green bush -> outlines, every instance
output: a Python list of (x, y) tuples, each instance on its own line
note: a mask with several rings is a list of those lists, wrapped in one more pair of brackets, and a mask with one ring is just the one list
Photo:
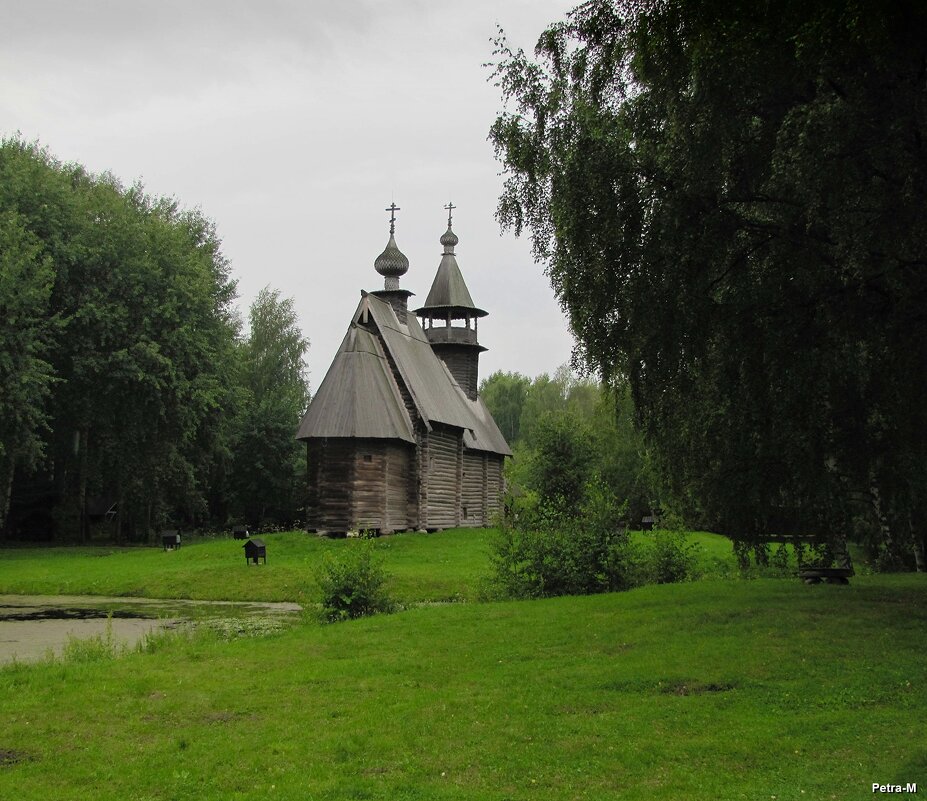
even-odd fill
[(586, 488), (584, 500), (577, 515), (566, 514), (562, 502), (544, 503), (534, 492), (506, 502), (507, 512), (491, 551), (492, 574), (486, 586), (486, 594), (492, 597), (528, 598), (597, 593), (627, 589), (637, 584), (638, 560), (637, 549), (631, 544), (622, 521), (627, 505), (617, 503), (604, 487), (593, 481)]
[(636, 550), (622, 531), (604, 532), (576, 526), (551, 528), (544, 530), (503, 528), (494, 543), (491, 558), (493, 569), (487, 594), (493, 597), (530, 598), (599, 593), (627, 589), (634, 585), (637, 571), (635, 557)]
[(654, 532), (652, 543), (644, 552), (641, 577), (644, 583), (660, 584), (687, 581), (694, 577), (696, 546), (688, 541), (685, 535), (679, 532), (662, 530)]
[(386, 591), (387, 576), (379, 561), (374, 559), (371, 546), (366, 543), (358, 543), (346, 548), (339, 557), (327, 556), (317, 570), (318, 599), (325, 619), (332, 622), (392, 611), (393, 604)]

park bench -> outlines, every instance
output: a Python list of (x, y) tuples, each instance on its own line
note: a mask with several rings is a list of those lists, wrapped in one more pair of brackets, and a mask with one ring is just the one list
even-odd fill
[(852, 568), (844, 567), (802, 567), (798, 573), (799, 577), (807, 584), (817, 584), (823, 581), (827, 583), (844, 585), (849, 584), (849, 577), (853, 576), (855, 572)]
[[(847, 585), (851, 576), (855, 575), (855, 571), (849, 564), (849, 555), (844, 548), (842, 552), (835, 554), (836, 561), (843, 566), (835, 567), (817, 567), (799, 563), (798, 577), (807, 584), (818, 584), (822, 582), (833, 584)], [(813, 546), (819, 543), (818, 539), (812, 536), (790, 535), (773, 535), (764, 539), (768, 543), (778, 543), (795, 545), (806, 545)]]

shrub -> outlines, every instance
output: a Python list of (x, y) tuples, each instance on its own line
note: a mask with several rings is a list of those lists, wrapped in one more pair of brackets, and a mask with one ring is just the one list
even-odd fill
[(380, 563), (374, 559), (371, 546), (364, 543), (348, 546), (340, 556), (326, 556), (316, 573), (316, 580), (318, 587), (318, 597), (324, 617), (331, 622), (391, 611), (393, 605), (385, 589), (387, 577)]
[(623, 531), (595, 531), (576, 524), (540, 530), (534, 529), (503, 528), (493, 544), (491, 559), (493, 570), (486, 592), (489, 597), (530, 598), (601, 593), (628, 589), (638, 584), (640, 552)]
[(646, 582), (659, 584), (681, 582), (691, 579), (694, 575), (696, 546), (688, 541), (685, 535), (678, 532), (661, 530), (654, 532), (652, 544), (646, 549), (643, 562), (643, 577)]
[(593, 483), (587, 486), (585, 499), (576, 517), (564, 513), (562, 504), (541, 502), (535, 494), (529, 494), (507, 503), (508, 514), (490, 553), (493, 571), (486, 588), (486, 594), (493, 597), (522, 598), (546, 597), (573, 594), (589, 594), (627, 589), (636, 583), (638, 552), (632, 545), (620, 520), (626, 511), (626, 505), (616, 503), (604, 487)]

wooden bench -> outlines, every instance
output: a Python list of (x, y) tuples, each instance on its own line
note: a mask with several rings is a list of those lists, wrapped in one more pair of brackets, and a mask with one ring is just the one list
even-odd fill
[(853, 576), (856, 572), (851, 568), (825, 567), (804, 567), (799, 570), (798, 576), (807, 584), (817, 584), (823, 581), (827, 583), (845, 585), (849, 584), (849, 577)]

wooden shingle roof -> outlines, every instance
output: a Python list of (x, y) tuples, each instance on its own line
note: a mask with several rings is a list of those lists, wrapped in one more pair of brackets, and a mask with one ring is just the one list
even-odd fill
[(480, 397), (472, 401), (464, 395), (466, 404), (470, 407), (475, 422), (472, 428), (464, 431), (464, 446), (471, 450), (476, 450), (511, 456), (512, 453), (503, 435), (494, 420), (491, 414)]
[[(368, 294), (366, 309), (379, 330), (403, 380), (411, 395), (418, 411), (426, 423), (438, 422), (461, 428), (469, 428), (475, 423), (465, 397), (451, 377), (442, 361), (437, 357), (417, 319), (409, 314), (406, 323), (400, 323), (392, 307), (388, 303)], [(356, 319), (362, 319), (364, 308), (363, 300)]]
[(364, 293), (343, 343), (310, 405), (297, 433), (298, 440), (322, 437), (363, 437), (400, 439), (414, 444), (413, 427), (385, 352), (375, 331), (379, 332), (418, 413), (426, 424), (439, 423), (463, 429), (465, 448), (511, 456), (510, 450), (482, 399), (469, 400), (432, 348), (417, 319), (410, 314), (402, 324), (391, 305), (375, 296)]
[(429, 293), (423, 306), (416, 310), (417, 314), (427, 311), (449, 310), (454, 314), (467, 314), (472, 317), (482, 317), (488, 315), (485, 311), (476, 307), (469, 292), (454, 254), (450, 253), (445, 253), (442, 258)]
[(332, 364), (310, 404), (298, 430), (297, 438), (332, 437), (384, 438), (415, 442), (412, 425), (382, 348), (375, 335), (352, 322)]

